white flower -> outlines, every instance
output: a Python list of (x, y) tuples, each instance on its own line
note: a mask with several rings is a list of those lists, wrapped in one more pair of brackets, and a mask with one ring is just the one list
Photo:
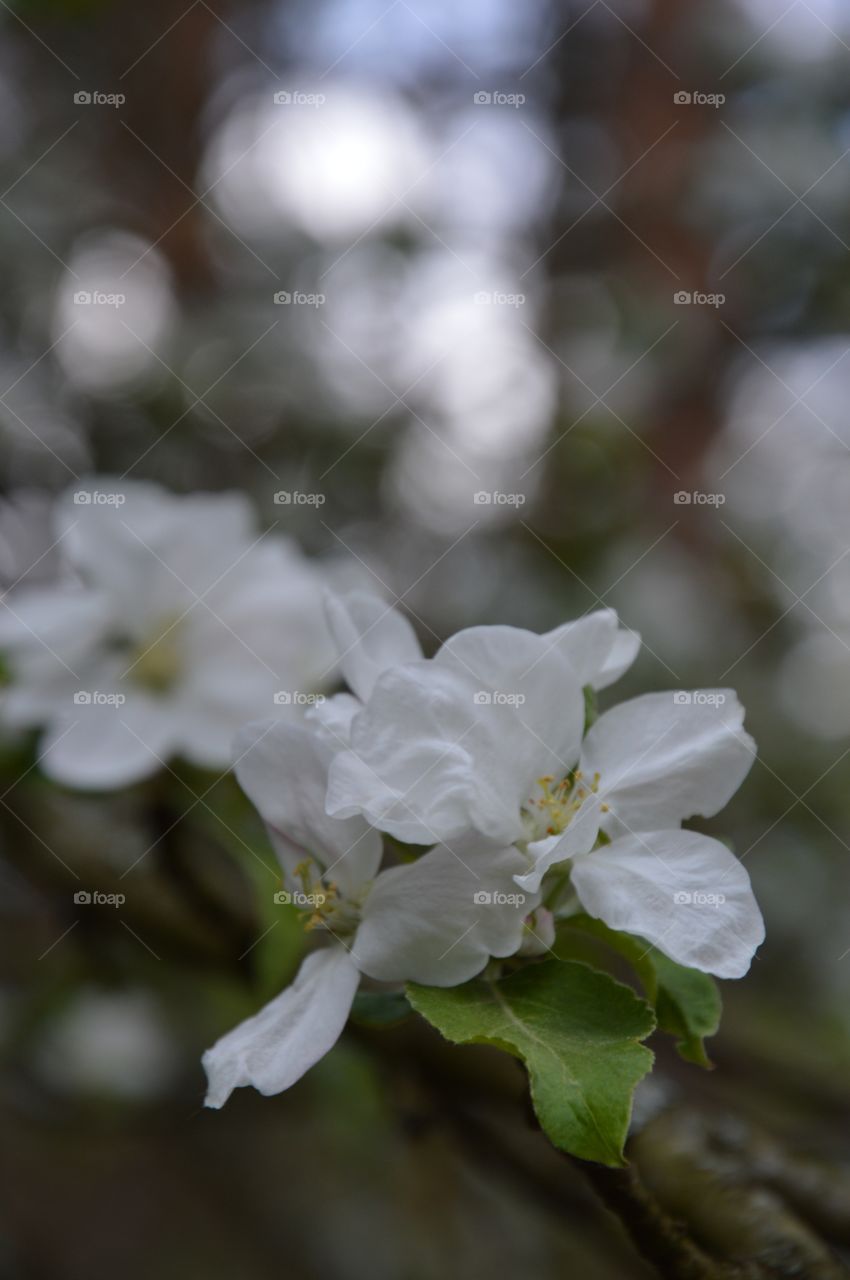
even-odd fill
[(415, 661), (422, 657), (422, 651), (412, 626), (403, 614), (378, 597), (364, 592), (353, 592), (343, 596), (329, 595), (326, 599), (328, 622), (338, 649), (342, 673), (352, 692), (362, 702), (368, 700), (380, 675), (392, 667)]
[(361, 811), (373, 824), (405, 841), (420, 843), (456, 838), (470, 829), (506, 843), (526, 838), (524, 810), (543, 775), (564, 775), (577, 761), (584, 723), (583, 686), (604, 687), (624, 671), (636, 655), (638, 637), (619, 631), (614, 611), (603, 610), (542, 636), (508, 626), (478, 627), (459, 632), (442, 646), (434, 658), (390, 667), (376, 681), (366, 705), (351, 722), (351, 749), (338, 755), (330, 772), (329, 812), (343, 815)]
[(671, 693), (652, 693), (628, 701), (603, 714), (588, 732), (582, 744), (577, 765), (556, 778), (542, 776), (525, 812), (529, 851), (535, 870), (523, 879), (526, 886), (537, 885), (543, 872), (551, 865), (591, 850), (600, 827), (608, 838), (678, 827), (693, 816), (710, 817), (719, 812), (741, 785), (755, 758), (755, 743), (743, 728), (744, 709), (731, 689), (703, 692), (697, 699), (683, 704)]
[(306, 726), (279, 723), (249, 725), (237, 739), (237, 778), (266, 821), (292, 902), (305, 908), (308, 929), (323, 934), (328, 944), (308, 955), (293, 983), (258, 1013), (219, 1040), (203, 1057), (209, 1081), (207, 1105), (221, 1107), (234, 1087), (251, 1084), (265, 1095), (280, 1092), (295, 1082), (333, 1046), (345, 1025), (362, 973), (385, 982), (413, 981), (450, 987), (472, 978), (491, 958), (515, 954), (523, 942), (525, 916), (538, 905), (539, 895), (519, 891), (511, 878), (525, 865), (519, 850), (471, 839), (450, 848), (440, 845), (412, 863), (378, 872), (383, 849), (380, 835), (359, 816), (336, 820), (323, 811), (328, 768), (333, 752), (324, 735)]
[(625, 703), (602, 715), (582, 742), (584, 715), (582, 684), (608, 684), (635, 654), (618, 634), (615, 615), (601, 613), (542, 637), (506, 627), (481, 627), (457, 634), (432, 659), (389, 669), (379, 677), (365, 706), (351, 721), (350, 749), (340, 752), (331, 766), (327, 811), (337, 815), (363, 814), (374, 826), (413, 843), (456, 839), (471, 829), (500, 844), (515, 843), (528, 859), (516, 882), (530, 893), (541, 890), (547, 903), (546, 873), (566, 872), (583, 908), (615, 928), (642, 935), (676, 961), (730, 978), (743, 974), (763, 936), (763, 924), (743, 867), (720, 842), (679, 828), (684, 819), (716, 815), (739, 787), (754, 760), (755, 746), (743, 727), (743, 711), (733, 691), (650, 694)]
[(43, 770), (59, 782), (80, 787), (117, 787), (155, 773), (163, 760), (178, 754), (203, 767), (225, 767), (232, 759), (232, 736), (247, 719), (263, 715), (292, 715), (300, 699), (334, 679), (335, 651), (322, 613), (323, 578), (291, 541), (274, 535), (256, 537), (251, 504), (238, 494), (175, 496), (153, 484), (99, 479), (58, 502), (55, 531), (65, 573), (53, 586), (19, 587), (0, 601), (0, 645), (9, 660), (12, 682), (0, 705), (0, 717), (10, 727), (45, 727), (41, 753)]
[(380, 598), (361, 590), (343, 595), (327, 594), (325, 598), (326, 619), (337, 650), (341, 672), (351, 691), (334, 695), (309, 710), (307, 716), (336, 748), (347, 743), (352, 719), (371, 694), (378, 677), (390, 668), (420, 659), (423, 655), (412, 626), (403, 614)]

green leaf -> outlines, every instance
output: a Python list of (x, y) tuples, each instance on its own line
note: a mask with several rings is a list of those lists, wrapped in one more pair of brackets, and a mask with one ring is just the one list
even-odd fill
[(597, 693), (591, 685), (583, 686), (585, 714), (584, 732), (586, 733), (598, 718), (598, 702)]
[(705, 1051), (704, 1038), (715, 1034), (719, 1027), (722, 1010), (721, 996), (716, 983), (711, 976), (700, 971), (683, 967), (656, 951), (652, 957), (657, 976), (658, 988), (655, 1004), (659, 1028), (678, 1037), (677, 1050), (683, 1058), (708, 1069), (712, 1064)]
[(352, 1006), (351, 1015), (352, 1019), (361, 1025), (374, 1028), (382, 1028), (398, 1024), (410, 1015), (412, 1011), (407, 998), (403, 992), (359, 991), (356, 995)]
[(704, 1038), (714, 1035), (719, 1027), (722, 1009), (721, 997), (716, 983), (710, 975), (676, 964), (644, 939), (611, 930), (599, 920), (580, 913), (561, 924), (556, 950), (558, 954), (574, 954), (569, 935), (576, 932), (598, 939), (622, 956), (632, 965), (647, 997), (654, 1006), (660, 1029), (678, 1037), (677, 1050), (684, 1059), (706, 1068), (712, 1065), (705, 1051)]
[(611, 1166), (624, 1165), (623, 1147), (627, 1133), (634, 1085), (650, 1070), (654, 1055), (638, 1043), (652, 1032), (655, 1022), (650, 1008), (627, 987), (582, 964), (555, 960), (529, 965), (499, 980), (477, 979), (449, 990), (408, 984), (408, 996), (413, 1007), (454, 1043), (489, 1043), (522, 1059), (528, 1071), (533, 1104), (542, 1128), (555, 1146), (578, 1157)]

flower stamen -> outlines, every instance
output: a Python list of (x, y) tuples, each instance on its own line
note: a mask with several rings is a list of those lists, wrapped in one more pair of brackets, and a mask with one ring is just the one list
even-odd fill
[[(576, 769), (556, 782), (552, 775), (545, 775), (537, 780), (538, 794), (529, 799), (523, 809), (523, 817), (530, 832), (529, 839), (533, 840), (562, 834), (589, 796), (597, 793), (600, 785), (600, 775), (597, 771), (591, 780), (587, 779), (582, 770)], [(607, 806), (602, 806), (603, 811), (607, 811)]]

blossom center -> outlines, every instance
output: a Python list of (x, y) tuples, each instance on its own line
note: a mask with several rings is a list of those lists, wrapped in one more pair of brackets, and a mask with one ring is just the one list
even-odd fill
[(527, 800), (522, 811), (523, 821), (529, 833), (528, 841), (535, 841), (550, 836), (560, 835), (564, 832), (589, 796), (598, 792), (601, 774), (595, 773), (592, 779), (588, 780), (580, 769), (575, 769), (558, 782), (550, 775), (546, 775), (537, 780), (538, 792)]
[(337, 884), (326, 877), (326, 873), (318, 869), (312, 859), (308, 858), (296, 866), (294, 874), (301, 887), (291, 897), (299, 910), (306, 931), (323, 929), (337, 936), (354, 933), (360, 921), (363, 895), (353, 899), (342, 895)]
[(172, 688), (181, 674), (183, 659), (175, 622), (165, 622), (158, 627), (156, 632), (137, 648), (129, 673), (135, 683), (154, 693), (165, 693)]

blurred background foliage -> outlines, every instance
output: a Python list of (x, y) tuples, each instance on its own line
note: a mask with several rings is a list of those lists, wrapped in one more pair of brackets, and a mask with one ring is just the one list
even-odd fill
[[(455, 628), (484, 621), (547, 628), (605, 602), (645, 636), (646, 650), (622, 691), (733, 684), (762, 751), (746, 786), (715, 826), (745, 859), (768, 922), (768, 939), (747, 981), (724, 985), (726, 1013), (710, 1076), (663, 1059), (638, 1108), (637, 1161), (663, 1200), (688, 1218), (672, 1181), (706, 1204), (696, 1167), (716, 1160), (739, 1187), (757, 1185), (837, 1243), (850, 1241), (846, 1181), (825, 1209), (817, 1161), (848, 1161), (850, 935), (847, 792), (850, 745), (850, 10), (838, 0), (717, 2), (490, 0), (219, 0), (122, 6), (105, 0), (23, 0), (3, 6), (0, 60), (0, 472), (0, 577), (5, 586), (51, 576), (50, 498), (91, 472), (157, 480), (179, 491), (238, 488), (311, 552), (348, 556), (369, 583), (407, 608), (428, 651)], [(40, 778), (31, 740), (2, 741), (3, 959), (2, 1033), (5, 1203), (0, 1270), (11, 1277), (272, 1276), (641, 1276), (649, 1273), (578, 1174), (522, 1127), (520, 1072), (472, 1049), (447, 1057), (426, 1029), (354, 1030), (308, 1080), (273, 1101), (242, 1090), (221, 1114), (203, 1113), (200, 1051), (290, 977), (302, 944), (298, 924), (272, 902), (275, 869), (259, 824), (232, 781), (178, 766), (155, 781), (109, 797), (68, 794)], [(689, 1165), (673, 1180), (652, 1147), (672, 1104)], [(128, 898), (122, 912), (74, 910), (75, 880)], [(275, 506), (279, 489), (322, 493), (325, 505)], [(124, 295), (121, 307), (75, 303), (80, 290)], [(724, 296), (722, 304), (675, 302), (680, 292)], [(690, 1219), (697, 1235), (716, 1243), (715, 1224)], [(124, 95), (118, 106), (77, 99), (80, 94)], [(814, 1163), (784, 1169), (788, 1150)], [(476, 503), (480, 491), (522, 498)]]

